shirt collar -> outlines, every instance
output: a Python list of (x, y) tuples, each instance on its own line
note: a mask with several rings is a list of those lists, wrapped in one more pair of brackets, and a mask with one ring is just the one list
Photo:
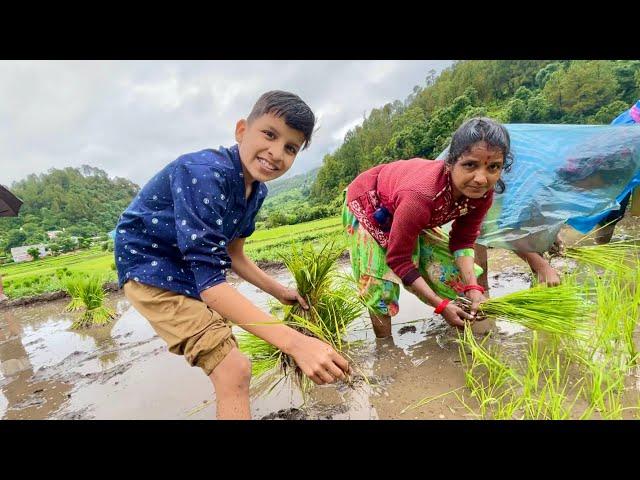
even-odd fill
[[(236, 144), (227, 150), (229, 151), (234, 168), (235, 174), (234, 176), (238, 186), (241, 187), (242, 197), (244, 199), (245, 186), (244, 183), (244, 173), (240, 157), (238, 144)], [(254, 179), (252, 186), (252, 195), (246, 200), (247, 204), (255, 205), (259, 197), (263, 195), (262, 183)]]

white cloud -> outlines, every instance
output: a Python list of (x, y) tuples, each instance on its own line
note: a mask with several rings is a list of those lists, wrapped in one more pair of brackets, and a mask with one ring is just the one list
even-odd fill
[(260, 94), (272, 88), (295, 92), (309, 104), (318, 117), (318, 127), (309, 149), (301, 152), (290, 173), (295, 174), (320, 165), (323, 157), (338, 147), (349, 129), (362, 122), (363, 114), (394, 100), (404, 100), (415, 84), (422, 84), (430, 69), (439, 71), (450, 65), (451, 61), (269, 61), (0, 61), (0, 183), (9, 184), (32, 173), (41, 173), (53, 167), (59, 168), (87, 164), (101, 168), (111, 175), (124, 176), (141, 185), (167, 163), (186, 152), (234, 143), (233, 131), (237, 120), (246, 116)]

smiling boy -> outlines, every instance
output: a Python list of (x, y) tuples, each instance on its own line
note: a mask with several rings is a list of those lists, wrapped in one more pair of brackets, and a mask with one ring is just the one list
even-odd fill
[(208, 149), (183, 155), (166, 166), (147, 183), (122, 215), (118, 223), (114, 250), (120, 286), (124, 285), (125, 295), (166, 342), (171, 352), (183, 355), (190, 364), (202, 368), (215, 386), (218, 419), (250, 419), (249, 390), (251, 367), (250, 360), (240, 353), (231, 328), (231, 322), (267, 341), (293, 357), (301, 370), (317, 384), (331, 383), (344, 377), (349, 368), (347, 361), (324, 342), (304, 335), (282, 324), (274, 324), (273, 319), (225, 281), (228, 269), (285, 304), (300, 303), (304, 308), (308, 307), (297, 291), (285, 287), (259, 268), (244, 252), (244, 241), (255, 230), (255, 217), (268, 192), (264, 182), (278, 178), (290, 169), (299, 151), (309, 146), (315, 122), (314, 113), (297, 95), (281, 91), (270, 91), (260, 97), (248, 117), (237, 122), (235, 132), (236, 145), (230, 148)]

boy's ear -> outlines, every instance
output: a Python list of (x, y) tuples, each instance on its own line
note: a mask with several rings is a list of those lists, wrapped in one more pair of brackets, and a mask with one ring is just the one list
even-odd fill
[(247, 128), (247, 121), (246, 119), (242, 119), (237, 122), (235, 132), (235, 136), (236, 142), (241, 143), (245, 132), (246, 132)]

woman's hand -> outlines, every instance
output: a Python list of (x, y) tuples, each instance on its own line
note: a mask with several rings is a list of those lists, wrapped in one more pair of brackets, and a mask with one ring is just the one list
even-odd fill
[(441, 313), (441, 314), (449, 324), (458, 328), (463, 329), (465, 325), (465, 321), (473, 321), (474, 317), (465, 311), (453, 302), (450, 302), (446, 307)]
[(468, 298), (472, 303), (470, 308), (470, 312), (475, 318), (480, 303), (486, 301), (487, 299), (484, 294), (477, 290), (468, 290), (465, 294), (466, 298)]

